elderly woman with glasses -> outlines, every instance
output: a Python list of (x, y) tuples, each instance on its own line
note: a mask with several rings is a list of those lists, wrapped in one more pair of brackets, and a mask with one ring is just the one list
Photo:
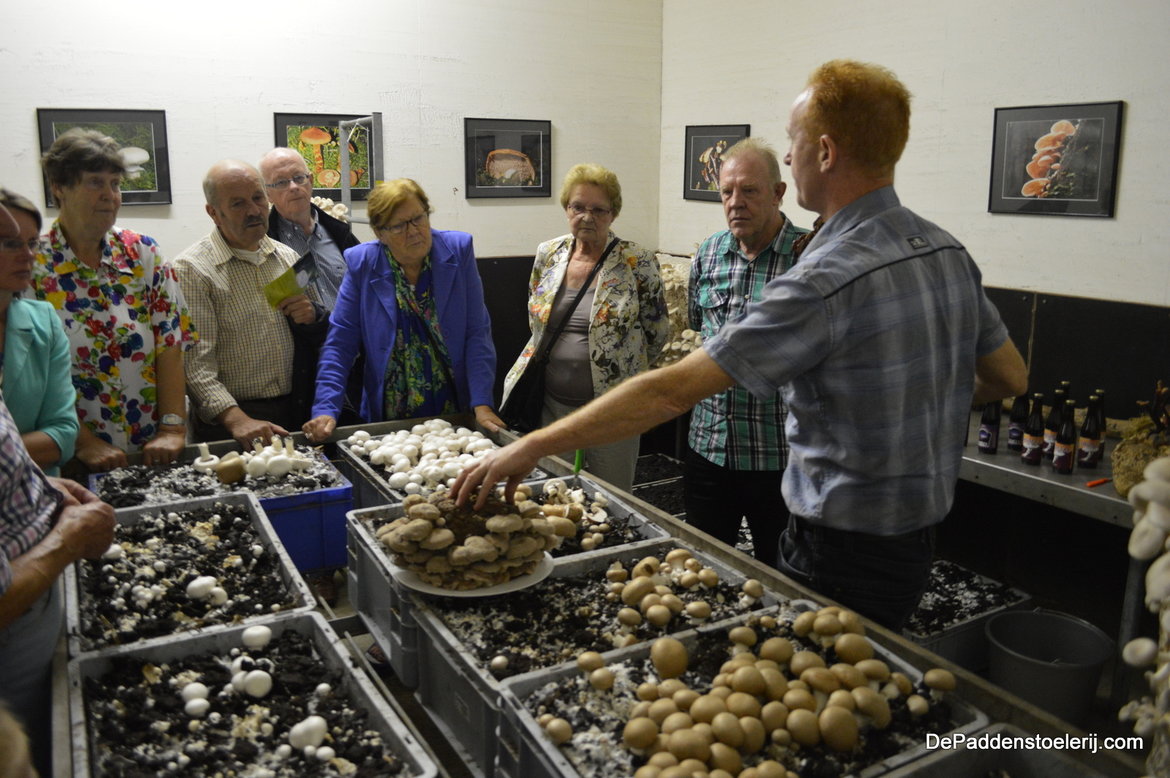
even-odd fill
[(490, 324), (470, 234), (431, 229), (429, 200), (420, 186), (412, 179), (399, 179), (379, 184), (369, 197), (367, 210), (376, 238), (344, 252), (347, 266), (320, 355), (314, 407), (302, 430), (316, 442), (331, 436), (344, 400), (347, 378), (360, 348), (365, 354), (361, 416), (368, 422), (433, 416), (473, 410), (478, 423), (493, 432), (504, 425), (495, 413), (492, 394), (496, 363)]
[(22, 296), (30, 287), (35, 256), (40, 249), (41, 214), (31, 201), (16, 193), (0, 187), (0, 391), (30, 456), (47, 475), (60, 475), (60, 466), (73, 456), (79, 425), (76, 408), (76, 394), (73, 387), (69, 343), (52, 304)]
[(99, 472), (127, 465), (127, 454), (141, 452), (144, 465), (165, 465), (176, 461), (186, 442), (187, 425), (183, 354), (196, 340), (174, 268), (164, 260), (154, 239), (114, 225), (122, 202), (121, 185), (127, 167), (117, 141), (96, 131), (76, 128), (59, 135), (43, 158), (44, 171), (60, 213), (43, 239), (33, 272), (33, 286), (37, 298), (51, 302), (62, 322), (71, 348), (80, 427), (75, 456), (92, 471)]
[[(670, 326), (656, 255), (631, 241), (617, 239), (610, 227), (622, 209), (621, 187), (614, 172), (595, 164), (578, 164), (568, 171), (560, 192), (560, 202), (566, 213), (570, 233), (539, 245), (530, 277), (528, 307), (531, 337), (505, 379), (504, 404), (536, 353), (549, 349), (545, 369), (545, 394), (541, 422), (546, 425), (592, 400), (625, 379), (648, 369), (670, 338)], [(631, 488), (639, 444), (637, 437), (585, 450), (585, 469), (624, 490)], [(560, 333), (552, 344), (543, 341), (558, 329)]]

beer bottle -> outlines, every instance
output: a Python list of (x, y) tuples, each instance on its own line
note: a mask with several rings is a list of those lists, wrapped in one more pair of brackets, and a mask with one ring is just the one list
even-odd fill
[(1043, 393), (1033, 393), (1031, 409), (1026, 422), (1023, 439), (1023, 450), (1021, 454), (1021, 459), (1025, 464), (1038, 465), (1043, 460), (1044, 430), (1045, 425), (1043, 409)]
[(1045, 421), (1043, 433), (1044, 441), (1043, 454), (1046, 459), (1052, 460), (1055, 440), (1062, 416), (1066, 391), (1062, 388), (1057, 388), (1054, 392), (1053, 403)]
[(1014, 398), (1009, 416), (1007, 440), (1007, 450), (1019, 452), (1023, 450), (1023, 438), (1026, 424), (1029, 414), (1028, 395), (1024, 394)]
[(1077, 433), (1075, 422), (1075, 400), (1066, 399), (1054, 446), (1053, 465), (1055, 472), (1062, 474), (1067, 474), (1073, 472), (1076, 457)]
[(1096, 468), (1101, 458), (1101, 444), (1103, 435), (1100, 423), (1100, 415), (1099, 411), (1100, 399), (1096, 394), (1090, 396), (1087, 410), (1080, 430), (1077, 453), (1077, 466), (1083, 468)]
[(1107, 416), (1105, 408), (1105, 392), (1102, 388), (1094, 391), (1098, 398), (1098, 406), (1099, 426), (1101, 437), (1101, 441), (1099, 459), (1104, 458), (1106, 452), (1107, 434), (1108, 430), (1107, 423)]
[(1002, 407), (1001, 401), (997, 400), (984, 405), (978, 435), (978, 452), (985, 454), (995, 454), (997, 449)]

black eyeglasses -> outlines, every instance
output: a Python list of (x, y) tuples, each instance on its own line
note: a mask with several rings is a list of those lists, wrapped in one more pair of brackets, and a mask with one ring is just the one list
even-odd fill
[(612, 213), (612, 209), (600, 207), (591, 207), (576, 203), (572, 203), (568, 206), (568, 210), (575, 216), (581, 216), (588, 213), (595, 218), (599, 218), (607, 216)]
[(35, 253), (39, 250), (40, 243), (39, 238), (31, 239), (27, 241), (16, 238), (10, 238), (6, 239), (0, 239), (0, 250), (11, 252), (19, 252), (26, 249), (30, 252)]
[(411, 219), (403, 221), (381, 228), (390, 234), (397, 235), (404, 233), (408, 227), (421, 228), (428, 219), (430, 215), (425, 211)]
[(311, 180), (311, 176), (307, 174), (297, 174), (290, 178), (282, 179), (265, 185), (270, 189), (282, 190), (288, 188), (293, 182), (299, 186), (306, 184)]

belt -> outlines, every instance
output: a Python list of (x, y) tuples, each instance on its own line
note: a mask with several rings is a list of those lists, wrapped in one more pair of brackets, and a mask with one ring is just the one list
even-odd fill
[(914, 539), (930, 535), (933, 528), (929, 526), (904, 533), (889, 535), (876, 535), (872, 533), (840, 529), (826, 526), (795, 514), (790, 514), (789, 521), (789, 530), (797, 534), (806, 534), (814, 538), (833, 539), (851, 539), (860, 537), (879, 538), (892, 541)]

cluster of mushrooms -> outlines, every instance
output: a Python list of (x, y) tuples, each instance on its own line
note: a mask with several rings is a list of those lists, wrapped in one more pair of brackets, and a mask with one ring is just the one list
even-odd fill
[(478, 431), (456, 426), (443, 419), (431, 419), (406, 430), (401, 430), (378, 437), (372, 437), (368, 431), (359, 429), (344, 441), (350, 452), (369, 459), (372, 465), (382, 467), (386, 473), (385, 480), (390, 488), (406, 494), (428, 494), (441, 486), (450, 486), (466, 465), (495, 448), (495, 443)]
[(274, 436), (266, 447), (259, 439), (253, 440), (253, 451), (244, 453), (230, 452), (221, 458), (210, 453), (208, 443), (199, 443), (200, 456), (192, 462), (193, 469), (202, 474), (216, 474), (223, 484), (236, 483), (250, 477), (254, 479), (263, 477), (282, 478), (290, 473), (308, 470), (315, 463), (308, 453), (297, 449), (292, 438)]
[[(857, 614), (834, 606), (802, 613), (792, 623), (793, 633), (824, 648), (823, 652), (804, 649), (786, 637), (774, 636), (761, 640), (756, 625), (767, 634), (778, 626), (775, 616), (757, 616), (729, 630), (730, 656), (704, 693), (688, 687), (682, 680), (690, 659), (685, 643), (673, 637), (660, 637), (650, 647), (650, 661), (659, 680), (642, 682), (622, 733), (623, 745), (648, 761), (635, 772), (635, 778), (677, 778), (701, 774), (716, 778), (795, 778), (782, 761), (786, 754), (822, 744), (835, 752), (854, 752), (866, 728), (885, 729), (891, 723), (891, 702), (900, 699), (912, 716), (921, 716), (957, 684), (952, 673), (935, 667), (922, 678), (930, 699), (917, 692), (911, 679), (876, 657)], [(614, 673), (605, 666), (602, 655), (587, 651), (578, 658), (578, 666), (598, 693), (607, 693), (614, 685)], [(548, 712), (540, 712), (537, 720), (554, 744), (567, 744), (574, 738), (571, 723)], [(743, 762), (758, 760), (761, 753), (768, 757), (746, 768)], [(827, 666), (825, 656), (839, 660)]]
[(1123, 659), (1131, 666), (1149, 669), (1146, 675), (1152, 694), (1127, 703), (1118, 714), (1121, 721), (1132, 721), (1135, 733), (1155, 741), (1149, 752), (1147, 767), (1151, 775), (1163, 775), (1170, 769), (1170, 456), (1153, 461), (1144, 468), (1144, 479), (1129, 490), (1127, 497), (1134, 509), (1134, 525), (1129, 542), (1129, 554), (1137, 560), (1153, 560), (1145, 575), (1145, 603), (1151, 612), (1159, 615), (1159, 638), (1139, 637), (1129, 642), (1122, 650)]
[(443, 589), (468, 590), (505, 583), (515, 577), (531, 573), (545, 553), (576, 532), (576, 523), (562, 517), (546, 517), (538, 504), (528, 499), (512, 505), (492, 494), (482, 511), (457, 506), (445, 487), (427, 497), (417, 494), (408, 495), (403, 502), (403, 516), (378, 528), (375, 536), (391, 552), (394, 563), (413, 572), (424, 582)]
[(700, 334), (688, 328), (688, 294), (690, 263), (678, 265), (661, 258), (665, 255), (660, 255), (660, 274), (671, 327), (672, 337), (657, 359), (654, 366), (659, 367), (678, 361), (700, 346), (702, 341)]
[[(231, 664), (232, 682), (217, 692), (196, 679), (183, 682), (177, 677), (170, 682), (178, 688), (185, 714), (190, 717), (188, 728), (191, 733), (199, 733), (205, 718), (211, 725), (219, 725), (223, 719), (214, 709), (215, 700), (222, 696), (243, 695), (256, 700), (263, 700), (273, 689), (273, 663), (267, 659), (254, 659), (245, 651), (264, 649), (272, 639), (272, 631), (268, 626), (256, 625), (243, 630), (241, 637), (245, 650), (234, 649)], [(287, 736), (289, 741), (276, 747), (275, 754), (281, 758), (287, 758), (296, 750), (309, 759), (315, 758), (322, 762), (328, 762), (336, 757), (334, 749), (323, 743), (328, 732), (328, 724), (322, 716), (311, 715), (291, 726)], [(316, 686), (316, 695), (323, 696), (332, 694), (332, 688), (327, 682)], [(272, 723), (264, 722), (259, 727), (262, 734), (270, 735), (274, 729)], [(186, 767), (190, 760), (181, 753), (175, 763), (176, 768)], [(149, 665), (144, 670), (144, 676), (158, 675), (159, 668)]]
[[(606, 597), (612, 601), (620, 600), (624, 606), (617, 614), (618, 623), (613, 634), (615, 648), (627, 646), (639, 641), (633, 630), (644, 622), (660, 629), (665, 628), (676, 615), (682, 614), (693, 627), (702, 624), (711, 617), (712, 609), (709, 602), (699, 599), (685, 603), (675, 592), (675, 588), (695, 592), (713, 589), (721, 582), (717, 571), (704, 565), (685, 548), (674, 548), (662, 557), (647, 556), (632, 565), (629, 570), (619, 561), (614, 561), (604, 574), (610, 585)], [(748, 579), (743, 585), (739, 605), (744, 608), (751, 608), (764, 594), (763, 586), (757, 579)]]
[[(516, 500), (537, 500), (546, 519), (555, 526), (558, 535), (568, 538), (579, 534), (581, 551), (590, 551), (602, 546), (606, 535), (611, 529), (608, 510), (609, 500), (600, 492), (593, 499), (580, 487), (570, 488), (558, 477), (545, 482), (540, 488), (540, 494), (536, 494), (530, 484), (520, 484), (516, 490)], [(565, 521), (573, 523), (572, 532), (568, 526)]]

